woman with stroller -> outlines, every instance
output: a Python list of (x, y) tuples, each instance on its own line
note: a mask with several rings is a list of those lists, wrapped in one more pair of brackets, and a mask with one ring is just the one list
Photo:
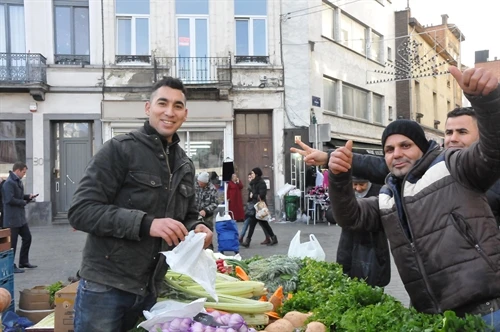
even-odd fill
[[(265, 182), (262, 178), (262, 170), (258, 167), (252, 169), (251, 173), (254, 177), (250, 183), (249, 202), (255, 204), (260, 201), (264, 201), (267, 206), (266, 198), (267, 190), (267, 186)], [(248, 235), (246, 239), (242, 244), (242, 246), (248, 248), (250, 244), (255, 228), (256, 224), (259, 223), (264, 231), (270, 238), (270, 243), (267, 245), (274, 245), (278, 243), (277, 238), (272, 229), (269, 222), (256, 219), (255, 215), (250, 218), (250, 222)]]

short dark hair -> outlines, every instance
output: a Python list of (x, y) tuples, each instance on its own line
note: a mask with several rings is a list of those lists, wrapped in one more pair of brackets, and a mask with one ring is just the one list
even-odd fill
[(471, 107), (458, 107), (447, 113), (447, 119), (449, 118), (453, 118), (465, 115), (470, 116), (475, 119), (477, 120), (477, 118), (475, 110)]
[(16, 161), (13, 165), (12, 171), (21, 170), (25, 169), (26, 168), (27, 170), (27, 165), (23, 162), (18, 161), (17, 163)]
[(170, 77), (164, 77), (160, 80), (153, 84), (151, 91), (150, 100), (150, 102), (155, 93), (159, 88), (164, 87), (170, 87), (170, 88), (179, 90), (183, 93), (186, 98), (187, 94), (187, 91), (183, 83), (180, 79), (172, 77), (168, 76)]

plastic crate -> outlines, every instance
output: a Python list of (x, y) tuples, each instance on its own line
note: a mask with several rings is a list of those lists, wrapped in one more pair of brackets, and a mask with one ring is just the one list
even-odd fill
[(0, 252), (0, 279), (6, 278), (7, 277), (13, 275), (14, 257), (13, 249), (9, 249), (9, 250)]

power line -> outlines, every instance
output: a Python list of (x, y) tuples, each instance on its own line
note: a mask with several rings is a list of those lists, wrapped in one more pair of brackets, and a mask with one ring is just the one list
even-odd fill
[[(284, 17), (284, 20), (288, 20), (290, 19), (308, 15), (320, 12), (327, 10), (332, 10), (336, 9), (330, 6), (327, 6), (327, 8), (323, 8), (319, 10), (314, 11), (305, 13), (303, 14), (294, 15), (286, 17)], [(337, 5), (337, 7), (341, 7), (346, 5), (362, 1), (374, 1), (372, 0), (352, 0), (354, 1), (346, 2), (347, 3)]]

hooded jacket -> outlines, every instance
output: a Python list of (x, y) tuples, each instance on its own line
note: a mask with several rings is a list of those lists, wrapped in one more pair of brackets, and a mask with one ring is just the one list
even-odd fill
[(480, 140), (466, 149), (449, 149), (442, 151), (436, 142), (432, 142), (427, 152), (415, 164), (402, 181), (389, 174), (378, 198), (368, 198), (356, 201), (352, 187), (350, 173), (330, 174), (330, 194), (334, 217), (340, 226), (354, 229), (377, 230), (383, 227), (389, 240), (392, 253), (401, 278), (415, 308), (419, 311), (427, 313), (441, 313), (446, 310), (456, 310), (460, 314), (464, 313), (461, 308), (500, 297), (500, 234), (484, 193), (500, 176), (500, 132), (496, 127), (500, 120), (500, 93), (499, 88), (485, 97), (468, 97), (477, 113)]
[(88, 233), (83, 253), (82, 265), (79, 273), (83, 278), (143, 296), (151, 291), (155, 294), (167, 271), (165, 257), (158, 252), (171, 249), (163, 239), (149, 236), (149, 229), (140, 231), (144, 221), (149, 221), (149, 226), (153, 218), (171, 218), (182, 222), (188, 230), (193, 230), (198, 223), (198, 213), (195, 203), (195, 167), (178, 143), (179, 139), (176, 133), (173, 137), (173, 142), (165, 149), (158, 134), (147, 134), (144, 126), (136, 131), (115, 137), (105, 143), (91, 160), (75, 193), (68, 214), (69, 221), (74, 228)]

